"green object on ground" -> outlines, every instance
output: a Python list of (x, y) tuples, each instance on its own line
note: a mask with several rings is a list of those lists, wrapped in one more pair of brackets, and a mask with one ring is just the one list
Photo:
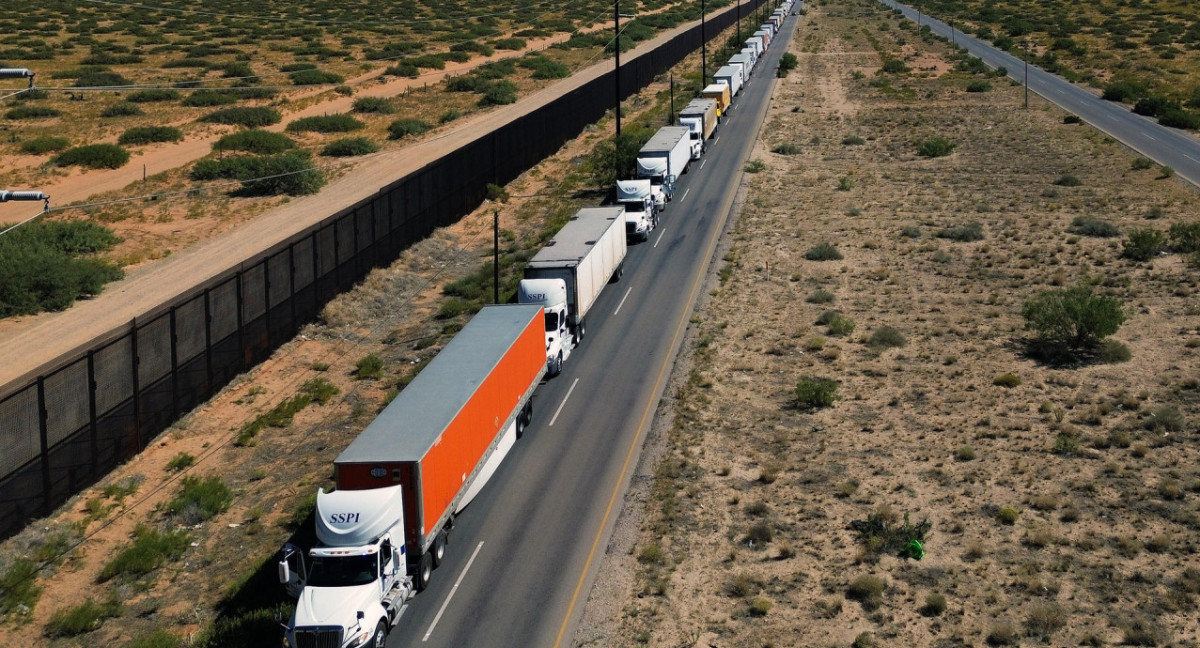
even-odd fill
[(905, 544), (901, 551), (901, 556), (919, 560), (926, 554), (920, 541), (916, 540), (912, 540)]

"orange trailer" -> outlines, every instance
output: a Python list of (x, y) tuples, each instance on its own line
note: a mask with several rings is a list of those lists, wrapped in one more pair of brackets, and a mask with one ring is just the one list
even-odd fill
[(415, 564), (452, 524), (454, 517), (484, 485), (531, 417), (531, 396), (546, 370), (543, 308), (535, 305), (498, 305), (484, 307), (383, 411), (335, 460), (336, 483), (339, 490), (361, 490), (401, 485), (406, 539), (404, 551), (410, 564)]

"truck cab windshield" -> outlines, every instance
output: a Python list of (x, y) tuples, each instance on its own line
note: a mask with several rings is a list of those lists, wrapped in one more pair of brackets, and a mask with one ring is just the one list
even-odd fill
[(330, 557), (328, 556), (314, 557), (312, 563), (307, 585), (315, 587), (343, 587), (369, 584), (377, 579), (379, 572), (377, 554)]
[(626, 212), (644, 212), (646, 208), (644, 202), (624, 202)]

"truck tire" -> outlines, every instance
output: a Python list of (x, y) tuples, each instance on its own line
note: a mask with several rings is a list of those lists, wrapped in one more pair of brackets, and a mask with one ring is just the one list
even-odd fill
[(442, 530), (435, 539), (431, 550), (432, 562), (434, 569), (438, 568), (444, 560), (448, 538), (446, 531)]
[(585, 322), (581, 320), (577, 328), (577, 345), (582, 342), (586, 335), (586, 326)]
[(378, 623), (370, 642), (366, 645), (370, 648), (386, 648), (386, 640), (388, 632), (388, 626), (386, 622), (382, 620)]
[(560, 351), (555, 360), (551, 363), (548, 372), (550, 376), (557, 376), (561, 373), (563, 362), (562, 354)]
[(433, 563), (432, 556), (427, 551), (420, 559), (416, 575), (416, 588), (418, 592), (423, 591), (428, 585), (431, 579), (433, 570)]

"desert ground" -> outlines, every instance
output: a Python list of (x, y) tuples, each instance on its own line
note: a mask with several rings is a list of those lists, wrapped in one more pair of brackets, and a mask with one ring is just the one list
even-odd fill
[[(1200, 590), (1200, 460), (1197, 408), (1200, 403), (1200, 269), (1179, 254), (1161, 254), (1144, 263), (1121, 258), (1122, 241), (1068, 232), (1078, 216), (1100, 219), (1126, 232), (1200, 219), (1196, 189), (1147, 166), (1127, 149), (1036, 98), (1022, 111), (1022, 88), (991, 78), (990, 91), (966, 92), (981, 76), (958, 72), (948, 44), (925, 40), (868, 1), (810, 2), (792, 45), (800, 67), (779, 84), (746, 186), (746, 202), (713, 270), (710, 295), (693, 318), (690, 358), (677, 365), (674, 394), (651, 436), (575, 646), (744, 647), (1066, 645), (1196, 646), (1200, 640), (1196, 601)], [(1022, 304), (1042, 291), (1080, 283), (1121, 300), (1128, 318), (1113, 338), (1129, 350), (1129, 359), (1048, 365), (1029, 356)], [(929, 522), (920, 561), (881, 547), (885, 533), (855, 531), (872, 516), (888, 529)], [(795, 389), (806, 377), (836, 380), (838, 400), (826, 408), (799, 408)], [(917, 143), (937, 135), (958, 145), (948, 157), (919, 157)], [(837, 261), (805, 258), (823, 242), (841, 252)], [(908, 74), (881, 74), (884, 57), (904, 60)], [(980, 224), (983, 239), (959, 241), (956, 228)], [(821, 324), (827, 311), (841, 313), (840, 326)]]

